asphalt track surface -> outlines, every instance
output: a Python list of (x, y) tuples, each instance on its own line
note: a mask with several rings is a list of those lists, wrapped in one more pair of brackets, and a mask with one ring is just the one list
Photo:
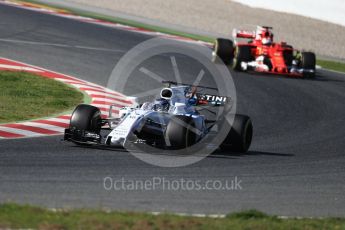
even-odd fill
[[(191, 213), (226, 213), (255, 208), (272, 214), (290, 216), (345, 216), (345, 140), (345, 76), (321, 70), (315, 80), (306, 80), (233, 73), (237, 90), (238, 104), (238, 112), (250, 115), (254, 124), (255, 132), (252, 146), (249, 153), (241, 155), (218, 152), (193, 165), (177, 168), (164, 168), (153, 166), (143, 162), (124, 151), (75, 147), (71, 144), (61, 142), (61, 136), (0, 141), (0, 202), (11, 201), (34, 204), (57, 208), (66, 207), (106, 207), (118, 210), (153, 211), (161, 211)], [(54, 70), (100, 84), (105, 85), (115, 64), (129, 49), (150, 37), (141, 34), (108, 28), (0, 5), (0, 56), (22, 61)], [(167, 180), (229, 180), (236, 178), (241, 181), (241, 189), (231, 191), (200, 190), (202, 191), (168, 190), (106, 191), (103, 186), (103, 179), (108, 176), (118, 179), (123, 177), (127, 180), (150, 180), (154, 177), (163, 177)], [(158, 73), (169, 78), (171, 71), (167, 71), (164, 60), (158, 58), (151, 66)], [(182, 63), (181, 68), (186, 81), (196, 76), (190, 63)], [(130, 84), (127, 93), (135, 92), (138, 79)], [(149, 83), (141, 83), (140, 88), (145, 90)]]

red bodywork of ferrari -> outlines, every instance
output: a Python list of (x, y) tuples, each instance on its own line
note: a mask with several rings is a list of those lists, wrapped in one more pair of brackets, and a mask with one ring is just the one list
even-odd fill
[[(263, 72), (267, 72), (279, 74), (285, 74), (297, 76), (302, 76), (302, 73), (290, 73), (289, 68), (287, 67), (291, 67), (293, 59), (293, 54), (294, 50), (293, 47), (284, 42), (277, 43), (273, 42), (273, 34), (270, 32), (268, 27), (264, 27), (260, 32), (237, 31), (235, 30), (234, 34), (236, 38), (242, 38), (251, 39), (249, 42), (237, 43), (236, 46), (251, 46), (251, 53), (254, 58), (255, 59), (261, 56), (267, 57), (270, 61), (271, 66), (269, 71), (259, 66), (254, 71)], [(267, 44), (263, 44), (263, 40), (266, 36), (268, 38), (272, 41)]]
[(273, 34), (271, 31), (272, 27), (258, 26), (256, 31), (234, 30), (232, 35), (235, 39), (240, 38), (250, 40), (248, 41), (236, 41), (234, 42), (228, 39), (217, 39), (215, 49), (214, 56), (217, 56), (222, 59), (224, 63), (231, 64), (233, 69), (239, 71), (252, 71), (276, 74), (281, 74), (299, 77), (303, 77), (308, 76), (313, 77), (315, 74), (315, 54), (311, 52), (303, 52), (293, 49), (293, 47), (285, 42), (277, 43), (273, 42)]

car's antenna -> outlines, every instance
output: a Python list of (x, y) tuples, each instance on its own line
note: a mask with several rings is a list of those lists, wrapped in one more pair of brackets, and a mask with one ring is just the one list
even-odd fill
[(190, 84), (180, 83), (172, 81), (162, 81), (163, 84), (167, 84), (169, 88), (173, 85), (189, 86), (192, 87), (194, 86), (200, 88), (210, 89), (214, 90), (218, 90), (218, 88), (205, 86), (199, 86), (198, 84), (198, 86)]

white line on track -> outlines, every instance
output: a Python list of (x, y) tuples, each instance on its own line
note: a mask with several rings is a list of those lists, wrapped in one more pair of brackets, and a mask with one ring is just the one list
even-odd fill
[(331, 72), (339, 74), (344, 75), (344, 72), (334, 70), (328, 69), (326, 69), (322, 68), (322, 70)]
[(31, 41), (20, 40), (10, 39), (0, 39), (0, 42), (4, 42), (20, 44), (36, 45), (45, 46), (50, 46), (64, 48), (74, 48), (79, 49), (92, 50), (106, 52), (123, 53), (127, 52), (125, 50), (111, 49), (96, 47), (91, 47), (79, 45), (73, 45), (54, 43), (43, 42)]

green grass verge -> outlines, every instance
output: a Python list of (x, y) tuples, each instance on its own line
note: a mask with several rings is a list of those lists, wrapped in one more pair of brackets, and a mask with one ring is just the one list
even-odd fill
[(314, 219), (282, 219), (274, 216), (270, 216), (254, 210), (233, 214), (223, 218), (215, 218), (185, 217), (169, 214), (156, 215), (140, 213), (107, 212), (95, 210), (50, 211), (45, 209), (31, 206), (22, 206), (15, 204), (2, 204), (0, 207), (0, 228), (31, 229), (139, 229), (143, 230), (148, 229), (162, 229), (166, 230), (173, 229), (250, 229), (256, 230), (265, 229), (339, 229), (345, 229), (345, 220), (338, 218)]
[(84, 95), (75, 89), (70, 87), (67, 85), (57, 81), (24, 72), (20, 72), (0, 71), (0, 123), (28, 120), (59, 114), (73, 109), (77, 104), (82, 103), (84, 99)]
[(345, 63), (337, 62), (333, 61), (321, 60), (317, 60), (317, 65), (319, 65), (323, 68), (336, 71), (343, 72), (345, 73)]

